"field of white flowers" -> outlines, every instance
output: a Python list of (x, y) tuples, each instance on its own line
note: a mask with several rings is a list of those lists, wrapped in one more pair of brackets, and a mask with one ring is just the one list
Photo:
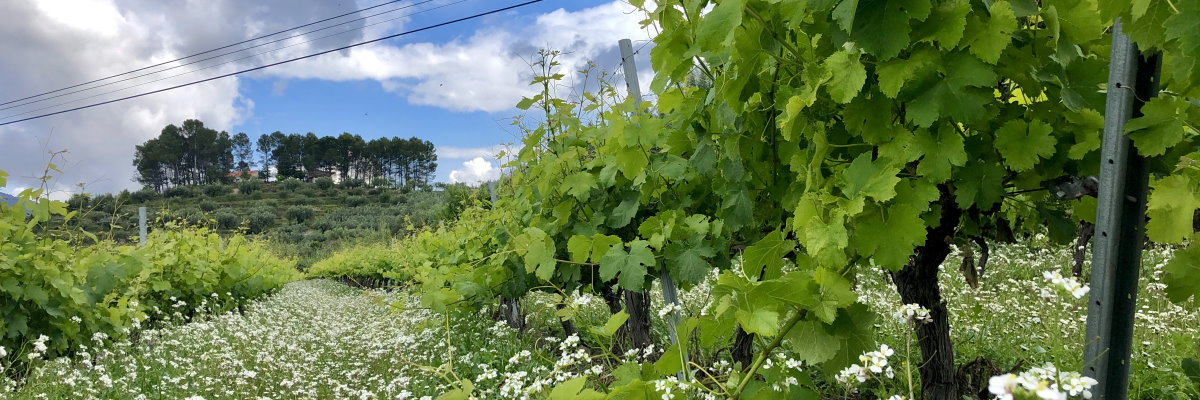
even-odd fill
[[(433, 398), (459, 387), (472, 387), (476, 398), (539, 398), (547, 395), (555, 385), (585, 376), (592, 382), (612, 381), (625, 373), (622, 361), (654, 361), (665, 343), (624, 354), (624, 360), (603, 359), (578, 336), (562, 338), (551, 294), (531, 295), (523, 301), (529, 328), (521, 334), (492, 319), (488, 311), (444, 315), (419, 307), (419, 301), (404, 292), (359, 290), (329, 281), (301, 281), (238, 312), (145, 330), (133, 341), (110, 343), (98, 336), (95, 344), (74, 357), (40, 361), (35, 373), (21, 386), (10, 381), (0, 384), (0, 399), (384, 399)], [(986, 371), (995, 393), (1039, 376), (1058, 383), (1058, 392), (1073, 399), (1083, 397), (1087, 382), (1071, 372), (1081, 369), (1086, 296), (1069, 275), (1069, 250), (1034, 244), (993, 246), (992, 262), (980, 288), (971, 289), (957, 271), (957, 255), (943, 266), (942, 284), (952, 315), (953, 336), (960, 365), (969, 363)], [(773, 384), (788, 386), (815, 380), (819, 398), (863, 398), (853, 394), (871, 393), (881, 398), (902, 399), (918, 384), (913, 360), (919, 357), (907, 323), (920, 323), (921, 310), (903, 306), (883, 273), (859, 281), (861, 299), (878, 313), (879, 348), (862, 356), (862, 362), (829, 379), (813, 373), (784, 350), (763, 366), (779, 379)], [(1196, 353), (1198, 314), (1164, 300), (1159, 272), (1171, 249), (1147, 250), (1135, 334), (1131, 399), (1186, 399), (1197, 391), (1178, 368), (1182, 358)], [(579, 327), (600, 326), (610, 317), (603, 301), (587, 294), (572, 299), (579, 310), (574, 320)], [(671, 378), (653, 382), (664, 398), (711, 398), (702, 389)], [(683, 313), (693, 316), (705, 312), (710, 286), (702, 285), (680, 293)], [(727, 352), (703, 351), (692, 359), (716, 374), (731, 372)], [(665, 342), (665, 323), (657, 311), (653, 320), (656, 336)], [(655, 309), (662, 309), (661, 298), (653, 298)]]

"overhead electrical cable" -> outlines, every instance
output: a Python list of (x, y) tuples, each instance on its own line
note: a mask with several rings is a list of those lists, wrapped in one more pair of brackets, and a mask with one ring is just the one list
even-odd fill
[(327, 18), (295, 27), (264, 35), (262, 35), (224, 46), (152, 65), (126, 72), (97, 79), (90, 81), (22, 98), (0, 103), (0, 105), (5, 105), (29, 99), (59, 92), (121, 76), (168, 64), (190, 58), (244, 44), (269, 37), (336, 19), (357, 13), (400, 2), (406, 0), (393, 0), (381, 4)]
[[(243, 49), (229, 51), (216, 55), (163, 69), (142, 74), (98, 85), (80, 89), (73, 91), (9, 106), (0, 108), (1, 111), (32, 104), (100, 88), (127, 81), (139, 78), (157, 74), (229, 55), (277, 43), (291, 39), (360, 21), (373, 17), (401, 10), (436, 1), (437, 0), (425, 0), (420, 2), (381, 12), (356, 19), (339, 23), (310, 31), (301, 33), (248, 47)], [(347, 33), (353, 31), (347, 31), (325, 36), (319, 38), (283, 47), (285, 48)], [(413, 13), (381, 22), (386, 22), (405, 17), (417, 14)], [(192, 71), (193, 72), (213, 67), (212, 66)], [(238, 59), (232, 61), (239, 61), (249, 57)], [(95, 96), (84, 98), (79, 100), (95, 97)], [(223, 65), (229, 62), (219, 64), (215, 65)], [(1, 106), (9, 103), (0, 104)], [(260, 55), (266, 53), (257, 53)]]
[(293, 62), (364, 45), (416, 33), (514, 9), (541, 2), (542, 0), (533, 0), (524, 2), (440, 23), (377, 38), (307, 55), (234, 72), (208, 78), (187, 83), (125, 97), (35, 116), (7, 122), (0, 123), (3, 126), (26, 121), (85, 109), (140, 97), (172, 90), (192, 85), (206, 82)]
[[(48, 106), (1, 117), (0, 120), (3, 120), (34, 113), (110, 94), (124, 91), (138, 87), (186, 75), (256, 57), (293, 47), (353, 32), (354, 31), (343, 31), (295, 43), (282, 47), (257, 53), (247, 56), (199, 68), (189, 71), (152, 80), (131, 85), (123, 88), (111, 90), (89, 96), (63, 102)], [(470, 0), (458, 0), (453, 2), (399, 16), (365, 25), (364, 28), (381, 24), (462, 3)], [(95, 87), (96, 89), (108, 84)], [(26, 104), (36, 103), (40, 100)]]

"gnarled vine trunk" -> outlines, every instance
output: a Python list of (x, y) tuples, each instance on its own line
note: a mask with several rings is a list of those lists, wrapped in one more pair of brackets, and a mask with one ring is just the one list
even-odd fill
[(892, 274), (893, 281), (905, 305), (914, 303), (930, 310), (931, 322), (918, 324), (915, 328), (922, 357), (918, 365), (922, 386), (922, 398), (929, 400), (958, 399), (958, 393), (953, 348), (951, 340), (947, 308), (941, 297), (938, 279), (939, 267), (948, 255), (961, 212), (955, 205), (953, 198), (944, 187), (942, 191), (940, 224), (936, 227), (927, 228), (926, 242), (916, 249), (908, 264), (901, 270)]
[(524, 315), (521, 313), (519, 305), (519, 300), (505, 297), (500, 297), (500, 308), (499, 310), (500, 316), (510, 328), (520, 331), (524, 331), (525, 327), (525, 322)]
[(1094, 234), (1095, 229), (1095, 225), (1086, 221), (1080, 221), (1077, 240), (1073, 249), (1073, 256), (1072, 275), (1077, 278), (1081, 277), (1083, 272), (1083, 267), (1087, 252), (1087, 246)]
[(638, 292), (622, 289), (622, 293), (624, 297), (625, 307), (629, 317), (621, 329), (628, 340), (629, 345), (633, 348), (643, 349), (652, 343), (650, 331), (649, 306), (650, 301), (649, 296), (646, 292)]

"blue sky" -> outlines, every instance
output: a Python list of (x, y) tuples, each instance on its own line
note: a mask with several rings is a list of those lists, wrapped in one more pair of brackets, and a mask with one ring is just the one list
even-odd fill
[[(532, 77), (527, 61), (542, 47), (569, 52), (560, 58), (566, 78), (560, 93), (566, 95), (586, 84), (574, 72), (594, 60), (603, 71), (615, 71), (620, 64), (616, 41), (625, 37), (644, 43), (652, 35), (637, 23), (645, 17), (622, 0), (548, 0), (522, 8), (230, 78), (77, 112), (0, 127), (0, 169), (13, 175), (6, 192), (33, 185), (52, 148), (70, 151), (54, 161), (64, 169), (50, 186), (62, 196), (77, 191), (103, 192), (137, 188), (131, 163), (135, 145), (156, 136), (163, 126), (196, 117), (215, 129), (258, 135), (275, 131), (332, 135), (348, 132), (370, 139), (387, 136), (418, 137), (432, 141), (439, 149), (438, 181), (476, 181), (496, 177), (498, 161), (488, 158), (500, 144), (518, 142), (508, 120), (521, 112), (512, 106), (535, 90), (527, 84)], [(386, 0), (332, 0), (297, 2), (290, 0), (175, 0), (167, 3), (132, 0), (33, 0), (0, 3), (0, 37), (6, 37), (6, 52), (0, 53), (0, 86), (14, 94), (29, 95), (130, 70), (381, 3)], [(171, 74), (210, 64), (212, 68), (72, 104), (79, 105), (178, 84), (421, 27), (521, 2), (517, 1), (477, 0), (407, 0), (412, 8), (365, 20), (343, 35), (306, 43), (286, 42), (295, 46), (224, 65), (212, 65), (250, 54), (241, 53), (175, 71)], [(644, 87), (648, 80), (648, 51), (637, 56)], [(165, 76), (157, 75), (109, 87), (116, 88)], [(426, 11), (397, 21), (382, 21), (419, 10)], [(331, 30), (302, 38), (306, 40), (335, 32)], [(367, 14), (398, 7), (394, 5), (373, 10)]]
[[(287, 133), (315, 133), (319, 135), (335, 135), (345, 132), (358, 134), (367, 139), (388, 136), (410, 137), (414, 136), (431, 141), (439, 148), (475, 149), (518, 140), (517, 133), (508, 123), (521, 110), (483, 111), (453, 110), (437, 106), (411, 103), (404, 97), (385, 89), (379, 81), (366, 79), (343, 81), (255, 77), (243, 80), (239, 93), (254, 102), (253, 115), (231, 128), (231, 132), (245, 132), (253, 136), (278, 130)], [(538, 16), (561, 9), (570, 12), (598, 6), (611, 2), (596, 0), (551, 0), (470, 21), (399, 37), (383, 43), (391, 47), (417, 43), (443, 43), (468, 40), (479, 31), (516, 31), (535, 22)], [(404, 27), (388, 31), (393, 32), (422, 27), (518, 2), (481, 1), (475, 0), (418, 15)], [(449, 181), (451, 171), (470, 159), (443, 153), (437, 176), (438, 181)], [(608, 65), (615, 64), (614, 60), (595, 60)]]

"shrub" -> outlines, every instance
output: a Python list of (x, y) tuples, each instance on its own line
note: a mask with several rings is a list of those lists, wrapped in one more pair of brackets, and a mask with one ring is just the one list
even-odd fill
[(237, 185), (239, 193), (246, 195), (253, 193), (257, 191), (261, 188), (261, 181), (256, 179), (245, 180), (239, 181)]
[(357, 196), (350, 196), (346, 198), (344, 202), (346, 206), (353, 207), (361, 206), (366, 204), (367, 200), (365, 197), (356, 195)]
[(211, 184), (209, 185), (203, 186), (202, 190), (205, 195), (210, 197), (214, 197), (221, 196), (228, 194), (232, 189), (228, 186), (223, 184)]
[(219, 212), (213, 215), (219, 229), (231, 230), (239, 227), (240, 220), (237, 216), (229, 212)]
[(210, 199), (205, 199), (199, 202), (199, 208), (206, 212), (211, 212), (218, 208), (218, 204)]
[(186, 224), (193, 225), (203, 223), (206, 219), (204, 214), (200, 209), (193, 207), (187, 207), (176, 210), (171, 214), (172, 218)]
[(248, 228), (251, 233), (262, 233), (267, 229), (274, 225), (276, 217), (274, 213), (255, 211), (245, 218), (245, 222)]
[(334, 186), (334, 182), (332, 178), (328, 177), (317, 178), (314, 182), (316, 187), (322, 190), (328, 190)]
[(355, 187), (347, 190), (346, 191), (347, 194), (353, 196), (361, 196), (365, 194), (366, 192), (363, 188), (359, 187)]
[(341, 186), (345, 188), (356, 188), (361, 187), (365, 185), (364, 181), (360, 179), (347, 179), (342, 181)]
[(304, 183), (294, 178), (286, 178), (281, 184), (284, 190), (289, 191), (289, 192), (298, 190)]
[(389, 188), (392, 186), (392, 182), (386, 178), (378, 177), (371, 180), (371, 186), (379, 188)]
[(295, 206), (288, 209), (285, 213), (286, 218), (294, 221), (298, 223), (302, 223), (310, 219), (314, 216), (315, 212), (312, 207), (302, 206)]
[(148, 188), (144, 188), (140, 190), (132, 193), (131, 192), (130, 197), (131, 201), (137, 203), (145, 203), (155, 199), (159, 194), (153, 190)]
[[(5, 232), (5, 257), (20, 257), (21, 261), (0, 268), (0, 282), (18, 282), (17, 291), (0, 289), (0, 306), (9, 325), (6, 335), (0, 335), (0, 346), (13, 352), (4, 358), (5, 368), (15, 376), (27, 373), (31, 365), (20, 360), (61, 356), (76, 352), (81, 344), (93, 345), (93, 335), (100, 334), (118, 340), (126, 338), (135, 327), (134, 319), (143, 320), (156, 309), (169, 310), (179, 301), (193, 306), (205, 302), (214, 312), (223, 313), (251, 299), (265, 294), (298, 277), (292, 262), (272, 255), (260, 244), (237, 234), (227, 240), (205, 229), (188, 229), (171, 226), (152, 232), (145, 247), (102, 245), (84, 247), (46, 233), (46, 221), (28, 223), (20, 205), (11, 213), (7, 205), (0, 205), (0, 224)], [(52, 338), (37, 356), (25, 357), (34, 351), (29, 343), (43, 335)], [(65, 217), (66, 210), (50, 206), (50, 213)]]
[(177, 186), (166, 190), (164, 193), (164, 196), (170, 198), (187, 198), (194, 197), (196, 194), (194, 187), (188, 186)]

